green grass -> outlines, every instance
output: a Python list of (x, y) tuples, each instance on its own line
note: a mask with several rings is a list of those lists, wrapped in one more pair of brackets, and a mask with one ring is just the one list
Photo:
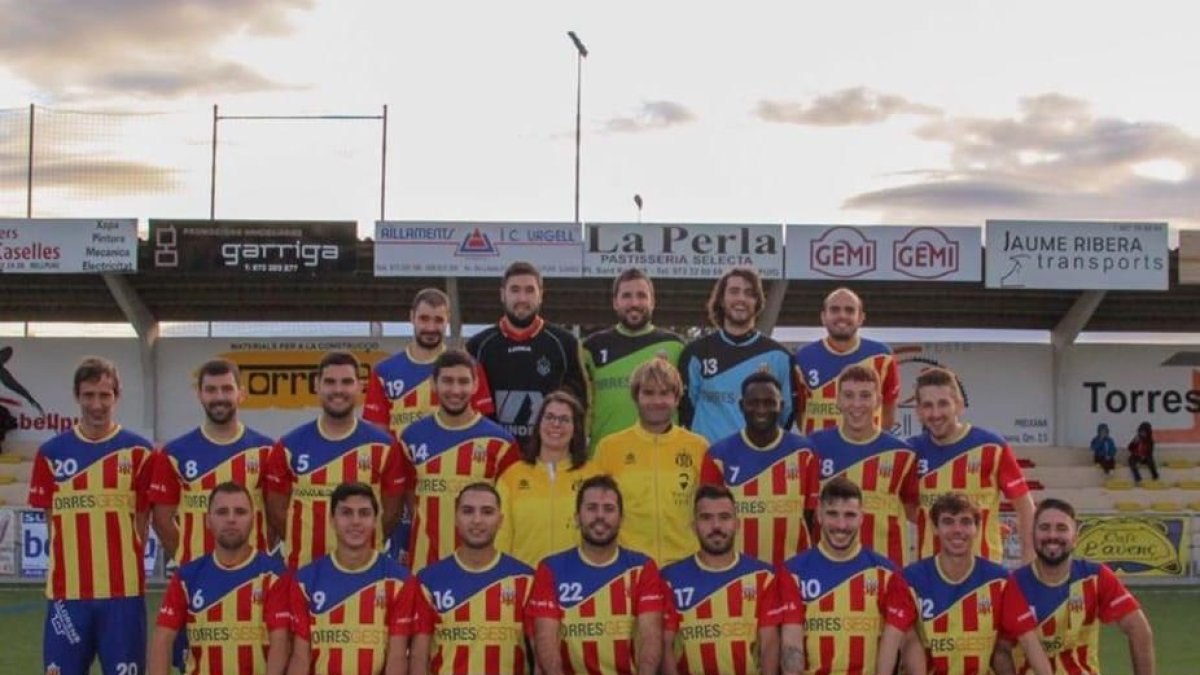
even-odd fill
[[(1155, 633), (1158, 675), (1192, 675), (1200, 671), (1200, 643), (1195, 637), (1195, 622), (1200, 616), (1200, 587), (1144, 588), (1134, 590), (1149, 617)], [(41, 642), (45, 605), (41, 590), (28, 587), (0, 587), (0, 633), (3, 645), (0, 649), (0, 673), (9, 674), (41, 673)], [(1127, 642), (1117, 629), (1105, 626), (1101, 640), (1101, 664), (1105, 675), (1130, 675)], [(153, 592), (148, 598), (149, 625), (153, 626), (153, 618), (161, 598), (161, 593)], [(97, 665), (92, 673), (100, 673)]]

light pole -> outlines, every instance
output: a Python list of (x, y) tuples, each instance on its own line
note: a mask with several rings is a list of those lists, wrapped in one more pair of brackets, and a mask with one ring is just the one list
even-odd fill
[(574, 220), (576, 224), (580, 223), (579, 207), (580, 203), (580, 161), (581, 139), (581, 96), (582, 60), (589, 54), (587, 49), (574, 31), (568, 31), (568, 35), (577, 50), (577, 72), (575, 148), (575, 183), (574, 206)]

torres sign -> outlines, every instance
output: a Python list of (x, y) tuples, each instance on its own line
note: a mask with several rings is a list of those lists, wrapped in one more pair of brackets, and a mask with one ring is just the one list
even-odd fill
[(786, 268), (788, 279), (880, 280), (887, 281), (979, 281), (981, 277), (980, 228), (967, 227), (837, 226), (809, 225), (788, 225), (787, 230)]
[(347, 351), (354, 354), (362, 365), (359, 377), (364, 386), (374, 365), (389, 355), (378, 344), (356, 341), (347, 343), (307, 341), (246, 341), (230, 344), (230, 350), (216, 355), (230, 360), (237, 364), (241, 375), (241, 385), (248, 395), (240, 407), (245, 410), (294, 409), (319, 409), (316, 391), (318, 380), (318, 365), (326, 353), (333, 350)]

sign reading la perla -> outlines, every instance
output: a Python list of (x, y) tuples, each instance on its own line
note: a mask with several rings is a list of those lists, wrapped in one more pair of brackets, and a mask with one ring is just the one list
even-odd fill
[(0, 219), (0, 273), (90, 273), (135, 272), (137, 268), (137, 219)]
[(786, 273), (788, 279), (845, 279), (899, 281), (945, 281), (976, 282), (981, 279), (981, 229), (976, 227), (804, 225), (787, 225)]
[(584, 276), (611, 277), (630, 267), (640, 267), (652, 277), (665, 278), (717, 278), (731, 267), (753, 267), (766, 279), (783, 278), (783, 227), (776, 225), (587, 223), (583, 264)]
[(1023, 221), (989, 220), (986, 224), (986, 287), (991, 288), (1020, 288), (1074, 290), (1168, 290), (1168, 227), (1166, 223), (1061, 221)]

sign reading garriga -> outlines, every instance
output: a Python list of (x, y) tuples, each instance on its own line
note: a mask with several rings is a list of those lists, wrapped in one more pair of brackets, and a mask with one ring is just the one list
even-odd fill
[(764, 278), (781, 278), (783, 274), (783, 250), (782, 227), (778, 225), (673, 224), (588, 223), (586, 230), (586, 244), (584, 254), (584, 276), (612, 277), (629, 267), (642, 267), (651, 277), (697, 278), (715, 278), (734, 266), (756, 267)]

